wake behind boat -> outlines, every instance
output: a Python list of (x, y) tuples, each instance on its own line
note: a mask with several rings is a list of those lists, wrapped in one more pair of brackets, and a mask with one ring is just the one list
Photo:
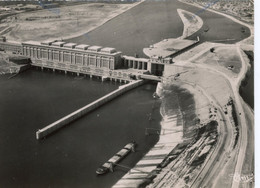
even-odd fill
[(133, 153), (135, 150), (136, 145), (135, 141), (128, 143), (126, 146), (117, 153), (105, 163), (96, 170), (96, 172), (99, 176), (100, 175), (107, 173), (109, 170), (113, 172), (113, 167), (128, 154), (132, 151)]

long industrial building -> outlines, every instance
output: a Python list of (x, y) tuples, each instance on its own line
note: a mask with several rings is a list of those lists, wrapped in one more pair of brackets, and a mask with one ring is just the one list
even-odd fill
[(61, 41), (53, 40), (55, 41), (47, 41), (41, 42), (31, 41), (19, 43), (7, 41), (5, 37), (0, 37), (0, 50), (8, 51), (25, 56), (30, 58), (33, 66), (37, 66), (43, 68), (49, 68), (55, 70), (74, 72), (78, 74), (84, 74), (98, 76), (105, 78), (109, 78), (123, 80), (130, 80), (133, 75), (139, 75), (145, 73), (160, 76), (163, 74), (165, 64), (172, 64), (172, 59), (168, 57), (162, 58), (163, 57), (139, 58), (128, 56), (123, 56), (121, 52), (109, 47), (93, 46), (84, 44), (68, 43)]
[(22, 54), (28, 57), (40, 64), (43, 60), (48, 64), (58, 63), (59, 66), (64, 67), (68, 65), (74, 65), (74, 67), (90, 67), (88, 66), (94, 67), (114, 70), (120, 66), (121, 58), (121, 52), (117, 52), (114, 48), (103, 48), (99, 46), (79, 45), (72, 43), (66, 43), (61, 41), (47, 42), (40, 42), (42, 43), (31, 41), (22, 43)]

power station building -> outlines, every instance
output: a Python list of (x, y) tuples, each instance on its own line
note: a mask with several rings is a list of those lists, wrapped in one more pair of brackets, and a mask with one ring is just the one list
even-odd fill
[(85, 74), (97, 76), (101, 76), (105, 78), (113, 78), (121, 80), (130, 80), (133, 75), (138, 75), (146, 73), (159, 76), (163, 75), (165, 64), (172, 64), (171, 58), (153, 57), (149, 59), (145, 58), (138, 58), (130, 56), (123, 56), (121, 52), (109, 47), (93, 46), (84, 44), (68, 43), (61, 41), (47, 41), (41, 42), (31, 41), (19, 43), (7, 41), (5, 37), (1, 37), (0, 40), (0, 50), (8, 51), (25, 56), (31, 59), (32, 65), (43, 68), (49, 68), (55, 70), (74, 72), (78, 74)]
[(66, 43), (61, 41), (57, 41), (49, 42), (51, 41), (44, 42), (40, 42), (31, 41), (27, 42), (22, 42), (22, 54), (26, 56), (31, 58), (32, 62), (37, 64), (42, 63), (47, 65), (51, 65), (56, 64), (60, 67), (66, 67), (68, 66), (76, 68), (74, 69), (87, 67), (98, 68), (114, 70), (120, 67), (121, 57), (121, 52), (116, 51), (114, 48), (103, 48), (99, 46), (91, 46), (82, 44), (78, 45), (74, 43)]

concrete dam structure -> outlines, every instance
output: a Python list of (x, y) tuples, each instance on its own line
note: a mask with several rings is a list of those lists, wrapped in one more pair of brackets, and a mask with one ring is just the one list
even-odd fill
[(36, 133), (36, 139), (38, 140), (45, 137), (61, 128), (66, 125), (92, 111), (106, 103), (112, 100), (120, 95), (145, 83), (145, 81), (141, 80), (136, 80), (138, 81), (133, 81), (125, 85), (120, 86), (118, 89), (106, 95), (87, 105), (81, 108), (62, 118), (47, 126), (43, 128), (38, 130)]
[[(29, 41), (20, 43), (9, 41), (4, 37), (0, 37), (0, 50), (12, 52), (14, 54), (19, 54), (31, 59), (32, 66), (43, 68), (52, 69), (53, 71), (58, 70), (66, 72), (64, 73), (71, 72), (78, 74), (101, 77), (104, 80), (109, 78), (121, 81), (129, 82), (133, 76), (137, 77), (145, 74), (149, 75), (162, 76), (163, 74), (165, 65), (175, 64), (170, 56), (183, 51), (185, 48), (197, 43), (198, 41), (185, 40), (186, 45), (179, 47), (177, 42), (173, 42), (173, 47), (168, 49), (166, 55), (161, 49), (154, 47), (149, 48), (148, 51), (156, 51), (156, 53), (165, 55), (153, 55), (148, 58), (141, 58), (123, 55), (121, 51), (117, 51), (115, 48), (98, 46), (92, 46), (85, 44), (67, 43), (61, 40), (45, 41), (41, 42), (33, 41)], [(179, 49), (172, 48), (176, 46)], [(168, 42), (168, 39), (163, 40)]]

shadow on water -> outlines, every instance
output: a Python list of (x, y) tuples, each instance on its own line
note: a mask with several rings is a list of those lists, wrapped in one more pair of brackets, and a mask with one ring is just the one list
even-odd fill
[(254, 109), (254, 52), (252, 51), (244, 51), (247, 55), (250, 61), (251, 68), (250, 66), (250, 68), (246, 74), (245, 78), (241, 83), (241, 85), (239, 89), (240, 94), (246, 103), (253, 109)]
[(158, 140), (158, 135), (145, 136), (145, 128), (150, 127), (159, 129), (161, 117), (159, 113), (160, 101), (156, 102), (156, 106), (153, 110), (153, 120), (149, 122), (147, 114), (151, 113), (154, 102), (152, 95), (155, 91), (156, 85), (152, 84), (147, 84), (130, 91), (92, 112), (74, 122), (47, 138), (38, 142), (35, 137), (36, 130), (40, 129), (66, 115), (110, 92), (116, 89), (119, 86), (113, 82), (103, 82), (93, 79), (75, 79), (75, 76), (56, 72), (46, 71), (29, 70), (9, 80), (5, 77), (0, 77), (0, 85), (1, 89), (0, 96), (0, 145), (1, 149), (0, 162), (0, 187), (18, 187), (21, 185), (29, 187), (110, 187), (121, 177), (127, 172), (115, 167), (115, 172), (100, 177), (95, 174), (96, 169), (110, 158), (121, 149), (126, 144), (134, 140), (138, 143), (137, 151), (128, 155), (121, 164), (131, 167), (145, 155)]

